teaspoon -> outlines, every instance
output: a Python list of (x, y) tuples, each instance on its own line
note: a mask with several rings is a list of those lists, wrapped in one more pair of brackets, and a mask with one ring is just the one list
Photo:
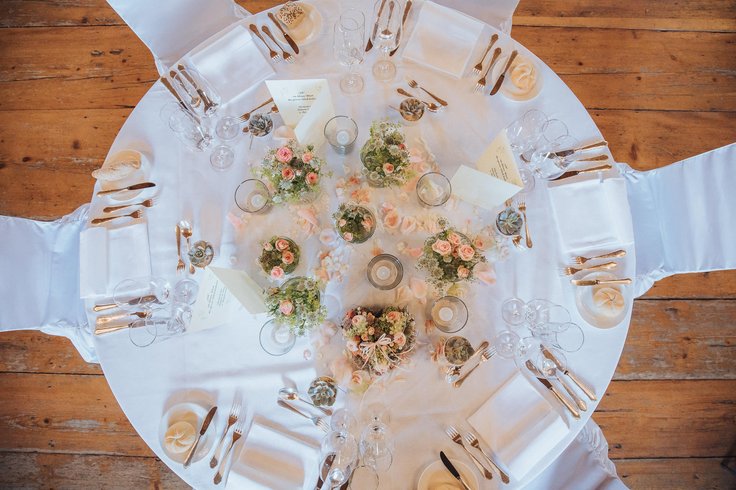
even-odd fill
[(279, 398), (290, 401), (299, 400), (316, 408), (323, 412), (325, 415), (330, 416), (332, 415), (332, 410), (321, 407), (315, 405), (310, 401), (302, 398), (296, 390), (292, 388), (284, 387), (279, 390)]

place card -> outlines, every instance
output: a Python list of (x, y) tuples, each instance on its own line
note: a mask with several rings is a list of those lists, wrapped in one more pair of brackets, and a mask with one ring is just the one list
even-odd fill
[(451, 180), (453, 192), (456, 196), (473, 205), (489, 210), (493, 210), (522, 190), (524, 186), (505, 129), (494, 140), (483, 153), (476, 164), (477, 170), (462, 164)]
[(325, 142), (324, 129), (327, 122), (336, 115), (327, 79), (307, 79), (305, 80), (267, 80), (266, 84), (285, 124), (293, 128), (297, 139), (301, 145), (311, 144), (318, 148)]
[(266, 313), (267, 309), (264, 300), (263, 290), (246, 272), (237, 270), (213, 267), (207, 267), (204, 272), (204, 277), (200, 284), (197, 300), (194, 306), (189, 331), (199, 331), (213, 328), (231, 321), (235, 315), (242, 312), (243, 308), (252, 314)]

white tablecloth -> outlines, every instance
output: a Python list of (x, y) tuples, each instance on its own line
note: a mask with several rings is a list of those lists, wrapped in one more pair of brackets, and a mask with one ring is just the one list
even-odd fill
[[(331, 350), (317, 351), (303, 337), (287, 355), (274, 359), (261, 350), (257, 337), (263, 321), (244, 312), (226, 326), (170, 339), (143, 349), (135, 347), (124, 333), (98, 337), (96, 344), (103, 369), (114, 394), (136, 430), (157, 455), (188, 483), (197, 488), (214, 488), (207, 458), (186, 470), (166, 457), (158, 440), (160, 417), (171, 404), (186, 399), (205, 399), (220, 406), (219, 434), (233, 397), (242, 396), (248, 418), (254, 416), (289, 430), (290, 435), (314, 441), (323, 434), (308, 422), (276, 406), (277, 388), (294, 381), (304, 391), (313, 377), (326, 372)], [(333, 189), (335, 180), (344, 174), (343, 164), (357, 172), (361, 166), (358, 154), (372, 120), (397, 116), (387, 109), (388, 104), (397, 105), (400, 99), (395, 90), (408, 74), (445, 98), (450, 106), (441, 114), (427, 113), (418, 125), (406, 129), (410, 144), (420, 135), (427, 142), (443, 173), (451, 177), (460, 164), (473, 164), (500, 130), (532, 107), (565, 121), (573, 134), (581, 141), (598, 139), (601, 135), (581, 103), (554, 73), (539, 60), (545, 84), (541, 94), (532, 101), (518, 103), (499, 95), (491, 97), (472, 94), (475, 76), (455, 80), (419, 66), (401, 62), (400, 52), (395, 58), (400, 70), (394, 83), (380, 84), (373, 79), (369, 69), (377, 55), (374, 49), (360, 69), (366, 81), (365, 91), (357, 96), (342, 96), (337, 82), (344, 72), (332, 56), (332, 24), (337, 17), (338, 2), (331, 0), (317, 4), (325, 23), (320, 39), (303, 47), (295, 65), (275, 64), (276, 79), (327, 77), (337, 113), (353, 116), (361, 130), (354, 153), (342, 158), (325, 146), (320, 150), (336, 175), (325, 185), (330, 214), (338, 202)], [(322, 247), (315, 235), (307, 240), (294, 218), (283, 208), (251, 219), (243, 232), (236, 231), (225, 216), (235, 208), (232, 197), (238, 184), (251, 175), (249, 165), (258, 162), (271, 142), (270, 138), (256, 139), (250, 151), (246, 136), (235, 141), (236, 164), (227, 172), (214, 172), (209, 165), (209, 152), (190, 153), (160, 119), (159, 111), (172, 98), (158, 82), (152, 87), (127, 120), (110, 151), (134, 148), (147, 154), (153, 164), (151, 179), (159, 184), (158, 204), (146, 212), (153, 273), (177, 281), (174, 225), (184, 217), (194, 225), (194, 237), (208, 240), (215, 246), (215, 265), (255, 270), (256, 243), (276, 232), (296, 239), (306, 252), (300, 270), (307, 273), (317, 261), (307, 257)], [(617, 328), (601, 330), (588, 326), (575, 310), (572, 286), (557, 273), (563, 259), (558, 255), (559, 241), (544, 182), (540, 182), (526, 199), (535, 248), (523, 251), (511, 248), (509, 258), (496, 264), (497, 284), (474, 284), (469, 292), (470, 320), (462, 333), (474, 343), (491, 338), (504, 328), (500, 313), (500, 302), (513, 295), (529, 300), (540, 297), (567, 306), (576, 322), (583, 326), (586, 338), (583, 349), (567, 356), (569, 365), (593, 386), (600, 399), (612, 377), (624, 343), (630, 317)], [(391, 409), (397, 451), (391, 470), (381, 481), (381, 488), (408, 488), (414, 486), (422, 468), (436, 460), (441, 449), (454, 458), (467, 458), (443, 433), (448, 423), (468, 427), (465, 421), (516, 368), (512, 362), (495, 357), (459, 390), (448, 386), (424, 347), (418, 348), (409, 367), (386, 384), (371, 389), (367, 395), (371, 402), (378, 397)], [(339, 295), (342, 306), (392, 302), (395, 293), (381, 293), (371, 289), (363, 274), (373, 244), (355, 246), (348, 283), (328, 285), (327, 293)], [(514, 487), (530, 481), (560, 454), (590, 417), (597, 404), (591, 403), (581, 420), (570, 420), (571, 432)], [(496, 215), (461, 204), (447, 213), (455, 226), (475, 228), (483, 221), (491, 222)], [(423, 276), (395, 247), (400, 236), (385, 234), (380, 226), (376, 234), (384, 251), (398, 255), (404, 263), (405, 279)], [(245, 102), (237, 107), (225, 107), (222, 113), (239, 114), (269, 97), (262, 83), (237, 100)], [(398, 191), (380, 190), (371, 197), (374, 208), (389, 200), (416, 211), (413, 193), (404, 204)], [(424, 307), (415, 301), (410, 307), (417, 319), (420, 343), (428, 341), (423, 333)], [(304, 488), (311, 488), (316, 480), (316, 468), (307, 468)], [(420, 246), (426, 234), (400, 237), (411, 246)], [(361, 398), (341, 396), (339, 403), (358, 408)], [(621, 274), (631, 276), (634, 266), (632, 249)], [(482, 51), (492, 30), (488, 26), (476, 50)], [(328, 213), (320, 215), (320, 228), (332, 227)], [(488, 482), (479, 477), (485, 488), (497, 488), (497, 479)], [(501, 33), (501, 45), (507, 48), (514, 42)], [(96, 216), (102, 203), (94, 202), (89, 216)], [(315, 357), (306, 361), (304, 353), (308, 348)], [(333, 340), (333, 350), (340, 345), (339, 333)], [(536, 57), (516, 43), (524, 56)], [(370, 22), (370, 7), (365, 3), (366, 20)], [(416, 16), (416, 10), (409, 20), (409, 30)]]

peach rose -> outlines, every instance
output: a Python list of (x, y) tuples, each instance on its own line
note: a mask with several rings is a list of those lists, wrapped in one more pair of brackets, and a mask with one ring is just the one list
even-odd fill
[(287, 180), (291, 180), (295, 177), (295, 173), (294, 170), (290, 167), (286, 167), (282, 170), (281, 174), (283, 179), (289, 181)]
[(461, 237), (457, 234), (453, 232), (452, 232), (448, 234), (448, 240), (452, 245), (456, 247), (460, 245), (461, 241)]
[(309, 163), (313, 158), (313, 154), (310, 152), (305, 152), (302, 157), (302, 161), (305, 163)]
[(486, 244), (484, 240), (480, 237), (476, 237), (473, 241), (473, 245), (476, 249), (483, 250), (486, 248)]
[(275, 279), (279, 279), (283, 277), (285, 273), (284, 272), (282, 268), (278, 266), (274, 266), (276, 267), (273, 267), (270, 273), (271, 278)]
[(277, 150), (276, 155), (277, 160), (278, 160), (283, 163), (288, 163), (293, 158), (293, 154), (292, 150), (287, 147), (282, 147)]
[(358, 326), (366, 323), (366, 317), (363, 315), (355, 315), (352, 319), (351, 321), (352, 325), (357, 327)]
[(394, 335), (394, 341), (397, 347), (401, 348), (405, 345), (407, 340), (406, 336), (403, 332), (399, 332), (395, 334)]
[(465, 261), (471, 260), (474, 256), (475, 255), (475, 251), (472, 246), (468, 245), (462, 245), (456, 250), (458, 250), (458, 254), (461, 259)]
[(452, 245), (447, 241), (438, 239), (433, 243), (431, 247), (433, 251), (441, 255), (441, 256), (445, 256), (449, 255), (452, 251)]
[(294, 307), (293, 303), (289, 300), (288, 299), (286, 300), (282, 300), (279, 305), (279, 309), (282, 314), (286, 316), (287, 316), (291, 315), (294, 311)]
[(282, 257), (282, 262), (287, 265), (291, 264), (294, 262), (294, 258), (295, 258), (293, 253), (287, 250), (283, 252)]
[(458, 277), (463, 279), (468, 278), (470, 274), (470, 270), (467, 268), (463, 266), (459, 266), (457, 271)]
[(306, 178), (306, 182), (310, 185), (314, 185), (318, 182), (319, 178), (318, 174), (314, 172), (311, 172), (307, 174)]
[(398, 311), (392, 311), (387, 314), (387, 320), (392, 323), (395, 323), (401, 320), (401, 313)]
[(348, 232), (347, 232), (343, 234), (343, 237), (346, 241), (351, 242), (353, 241), (353, 237), (352, 233)]
[(384, 173), (389, 174), (393, 173), (395, 169), (394, 165), (390, 163), (384, 163), (383, 167)]
[(365, 229), (366, 230), (370, 230), (373, 226), (373, 222), (371, 218), (369, 217), (365, 217), (362, 221), (362, 225)]
[(287, 240), (283, 239), (278, 239), (275, 243), (276, 249), (280, 251), (288, 250), (289, 246), (289, 242)]
[(400, 223), (401, 219), (399, 215), (396, 211), (392, 209), (386, 213), (383, 219), (383, 223), (386, 228), (394, 230), (398, 228)]

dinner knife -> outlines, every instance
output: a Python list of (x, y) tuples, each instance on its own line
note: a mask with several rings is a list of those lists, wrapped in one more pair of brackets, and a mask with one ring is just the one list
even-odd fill
[(196, 437), (194, 443), (187, 454), (183, 465), (186, 469), (190, 465), (194, 454), (202, 436), (205, 434), (217, 410), (217, 406), (213, 406), (209, 411), (203, 422), (199, 432)]
[(296, 55), (300, 54), (299, 53), (299, 48), (297, 44), (290, 35), (286, 32), (272, 12), (268, 12), (268, 16), (280, 31), (285, 39)]
[(466, 490), (471, 490), (468, 484), (464, 480), (462, 476), (459, 472), (447, 457), (443, 451), (440, 451), (440, 458), (443, 464), (446, 468), (452, 475), (455, 478), (461, 483)]
[(157, 185), (152, 182), (144, 182), (142, 183), (135, 184), (123, 188), (107, 190), (102, 190), (97, 192), (97, 197), (101, 196), (114, 193), (126, 191), (130, 191), (144, 189), (154, 187)]
[(215, 107), (215, 105), (210, 99), (201, 87), (196, 83), (194, 79), (183, 64), (178, 64), (177, 67), (178, 70), (182, 75), (195, 89), (197, 94), (198, 94), (204, 105), (204, 110), (205, 114), (210, 114)]
[(548, 389), (553, 393), (556, 397), (571, 413), (576, 418), (580, 418), (580, 414), (573, 404), (563, 395), (559, 391), (550, 381), (546, 379), (536, 366), (528, 359), (525, 364), (528, 370)]
[(572, 279), (571, 283), (576, 286), (585, 286), (608, 285), (626, 285), (632, 282), (630, 278), (624, 278), (622, 279), (602, 279), (588, 280)]
[(563, 158), (571, 155), (577, 152), (596, 148), (601, 147), (607, 147), (609, 142), (602, 140), (582, 147), (569, 149), (550, 153), (546, 154), (548, 158), (560, 157)]
[(405, 6), (404, 12), (403, 14), (401, 26), (398, 34), (397, 45), (389, 54), (389, 56), (393, 56), (398, 50), (400, 46), (401, 40), (405, 26), (406, 21), (410, 10), (412, 6), (412, 0), (408, 0)]
[(587, 404), (560, 374), (562, 371), (561, 367), (552, 354), (544, 345), (540, 345), (540, 348), (544, 356), (551, 360), (549, 356), (552, 356), (554, 362), (557, 367), (555, 374), (555, 378), (563, 388), (576, 405), (580, 411), (587, 411)]
[(490, 93), (491, 96), (496, 94), (500, 88), (505, 78), (505, 75), (508, 70), (518, 54), (518, 50), (514, 50), (511, 54), (508, 60), (504, 69)]
[(541, 346), (542, 351), (544, 356), (556, 364), (557, 369), (561, 371), (573, 381), (586, 395), (590, 400), (595, 401), (597, 400), (597, 398), (592, 390), (584, 383), (573, 373), (568, 370), (567, 367), (563, 366), (556, 356), (544, 346)]
[(198, 126), (201, 124), (199, 117), (194, 114), (190, 108), (188, 104), (186, 104), (179, 94), (174, 88), (169, 80), (163, 75), (160, 79), (162, 83), (166, 88), (176, 99), (185, 113), (192, 117)]
[(550, 180), (552, 181), (556, 181), (576, 176), (580, 174), (591, 173), (605, 171), (609, 170), (613, 167), (609, 164), (601, 165), (585, 169), (570, 171), (564, 173), (558, 177)]
[[(142, 303), (150, 303), (154, 302), (156, 303), (160, 303), (155, 295), (148, 295), (140, 297), (134, 298), (122, 304), (135, 305)], [(96, 305), (92, 308), (94, 312), (98, 312), (117, 307), (117, 304), (113, 303), (106, 304)]]
[(368, 40), (365, 50), (366, 53), (371, 50), (373, 46), (372, 40), (375, 36), (377, 32), (379, 26), (379, 22), (387, 0), (382, 0), (379, 9), (371, 35)]

